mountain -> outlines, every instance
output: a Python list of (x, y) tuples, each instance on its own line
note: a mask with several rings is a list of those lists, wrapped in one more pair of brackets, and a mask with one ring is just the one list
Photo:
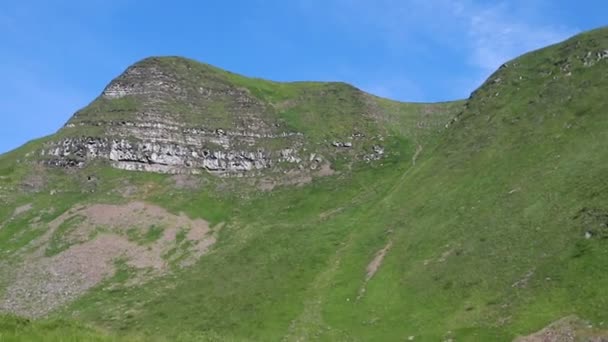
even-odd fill
[[(384, 146), (402, 138), (390, 123), (403, 119), (388, 107), (400, 105), (376, 98), (346, 84), (336, 83), (279, 83), (242, 77), (187, 59), (177, 57), (147, 58), (133, 65), (108, 85), (99, 98), (75, 115), (46, 146), (43, 152), (47, 165), (63, 167), (81, 167), (93, 160), (108, 160), (115, 168), (177, 174), (196, 174), (206, 171), (227, 176), (270, 174), (277, 176), (289, 172), (309, 176), (313, 170), (330, 169), (329, 161), (338, 158), (352, 162), (383, 158)], [(436, 130), (442, 119), (453, 105), (415, 106), (409, 118), (427, 126), (422, 131)], [(427, 132), (420, 132), (415, 139), (421, 140)], [(443, 114), (429, 116), (433, 111), (442, 111)], [(400, 110), (409, 110), (404, 105)]]
[(423, 340), (522, 340), (600, 340), (608, 337), (604, 325), (607, 320), (608, 163), (608, 29), (602, 27), (507, 62), (466, 100), (435, 104), (400, 103), (375, 97), (343, 83), (281, 83), (248, 78), (180, 57), (158, 57), (141, 60), (111, 82), (97, 99), (74, 115), (55, 135), (37, 140), (0, 157), (0, 310), (35, 319), (30, 321), (9, 316), (0, 319), (0, 327), (12, 338), (134, 339), (185, 340)]

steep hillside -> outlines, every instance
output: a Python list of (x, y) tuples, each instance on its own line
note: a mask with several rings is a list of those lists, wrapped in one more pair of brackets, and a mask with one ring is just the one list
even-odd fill
[[(404, 104), (374, 97), (347, 85), (334, 83), (279, 83), (242, 77), (182, 58), (150, 58), (136, 64), (114, 80), (92, 104), (77, 113), (56, 135), (34, 142), (0, 157), (0, 309), (25, 316), (74, 319), (121, 335), (172, 340), (258, 340), (507, 341), (529, 334), (528, 341), (575, 337), (580, 340), (606, 337), (607, 312), (608, 162), (608, 29), (599, 29), (507, 62), (464, 102), (437, 104)], [(54, 323), (16, 324), (14, 318), (3, 318), (13, 335), (30, 336)], [(98, 334), (95, 330), (67, 324), (66, 335)]]

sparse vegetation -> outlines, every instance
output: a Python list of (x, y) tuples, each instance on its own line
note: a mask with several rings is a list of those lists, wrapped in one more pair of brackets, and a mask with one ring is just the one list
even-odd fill
[(75, 229), (76, 229), (78, 225), (85, 221), (85, 216), (76, 215), (67, 219), (67, 220), (61, 223), (53, 234), (45, 251), (45, 256), (52, 256), (58, 254), (63, 251), (70, 247), (71, 244), (75, 243), (75, 241), (69, 241), (69, 233)]
[(140, 228), (136, 227), (131, 228), (127, 230), (127, 234), (130, 240), (137, 243), (141, 245), (145, 245), (156, 241), (161, 238), (164, 231), (164, 229), (161, 225), (152, 224), (143, 232), (140, 231)]

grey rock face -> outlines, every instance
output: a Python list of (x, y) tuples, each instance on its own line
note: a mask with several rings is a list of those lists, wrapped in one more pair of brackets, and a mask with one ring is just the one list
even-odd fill
[(605, 59), (608, 59), (608, 50), (599, 50), (597, 51), (588, 51), (586, 55), (583, 57), (581, 59), (585, 67), (590, 67), (601, 61)]
[(353, 146), (352, 142), (346, 142), (334, 141), (333, 143), (332, 141), (332, 146), (337, 147), (351, 148)]
[(363, 159), (369, 162), (370, 161), (378, 160), (382, 159), (385, 153), (384, 147), (378, 145), (374, 145), (372, 151), (373, 149), (373, 153), (365, 155)]
[(167, 94), (179, 95), (184, 93), (177, 84), (174, 77), (162, 70), (159, 66), (149, 64), (144, 66), (135, 65), (126, 70), (126, 72), (107, 86), (102, 93), (102, 97), (109, 99), (119, 99), (129, 95), (143, 95), (147, 96), (156, 95), (163, 96)]
[(276, 154), (261, 148), (255, 151), (234, 149), (211, 149), (202, 145), (181, 145), (174, 142), (134, 141), (123, 139), (93, 138), (67, 138), (42, 150), (41, 155), (47, 157), (47, 164), (52, 166), (65, 167), (82, 167), (89, 161), (96, 159), (108, 160), (115, 168), (127, 170), (147, 171), (165, 173), (198, 173), (205, 171), (220, 173), (239, 173), (258, 170), (268, 169), (278, 162), (284, 162), (296, 164), (304, 163), (295, 149), (285, 149)]
[[(253, 95), (251, 90), (239, 86), (214, 70), (179, 59), (151, 59), (136, 63), (111, 82), (91, 105), (75, 114), (61, 132), (62, 139), (49, 142), (39, 153), (47, 165), (65, 168), (83, 167), (95, 160), (105, 161), (118, 169), (178, 174), (194, 174), (205, 172), (229, 176), (255, 175), (266, 171), (284, 175), (293, 170), (302, 171), (318, 169), (323, 163), (327, 163), (339, 150), (308, 141), (302, 133), (295, 131), (278, 116), (274, 105)], [(336, 141), (332, 144), (355, 158), (362, 144), (359, 139), (355, 145), (350, 140), (363, 137), (363, 133), (356, 133), (347, 141)]]

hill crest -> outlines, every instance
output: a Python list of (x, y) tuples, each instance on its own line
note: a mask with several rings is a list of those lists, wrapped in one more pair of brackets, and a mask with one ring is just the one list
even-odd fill
[[(47, 165), (58, 167), (83, 167), (92, 160), (105, 160), (118, 169), (171, 173), (200, 173), (205, 171), (228, 176), (273, 174), (276, 179), (288, 174), (306, 178), (326, 173), (338, 159), (348, 159), (352, 162), (371, 162), (395, 153), (385, 146), (405, 137), (397, 136), (385, 122), (396, 115), (386, 105), (399, 107), (407, 105), (376, 98), (344, 83), (295, 82), (281, 83), (244, 77), (214, 67), (181, 57), (150, 57), (134, 64), (112, 81), (90, 105), (77, 112), (60, 132), (47, 143), (41, 154)], [(446, 119), (453, 111), (448, 104), (439, 104), (434, 122), (419, 130), (435, 130), (442, 126)], [(428, 116), (429, 105), (411, 105), (410, 116)]]

